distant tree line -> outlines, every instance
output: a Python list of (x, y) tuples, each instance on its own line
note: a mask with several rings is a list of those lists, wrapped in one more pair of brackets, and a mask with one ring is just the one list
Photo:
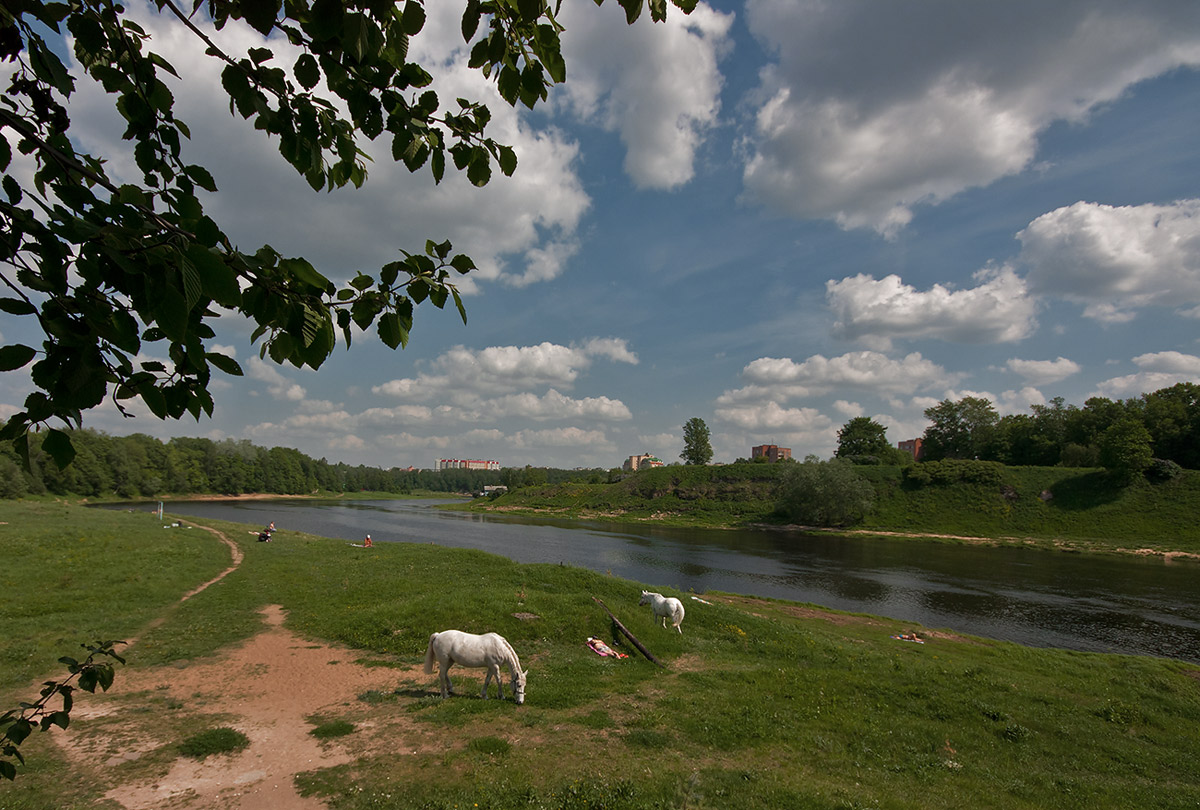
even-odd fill
[(77, 455), (65, 470), (37, 451), (32, 454), (27, 471), (8, 443), (0, 444), (0, 497), (9, 498), (41, 494), (134, 498), (173, 494), (307, 494), (320, 491), (341, 492), (372, 491), (401, 494), (416, 491), (447, 492), (480, 492), (485, 485), (499, 485), (504, 472), (460, 469), (430, 470), (385, 469), (315, 460), (295, 449), (282, 447), (264, 448), (245, 440), (214, 441), (206, 438), (175, 438), (165, 442), (141, 433), (119, 437), (88, 429), (69, 431)]
[(1032, 414), (998, 415), (989, 400), (967, 396), (957, 401), (946, 400), (924, 412), (931, 422), (923, 437), (923, 453), (926, 460), (957, 459), (991, 460), (1010, 465), (1037, 466), (1102, 467), (1135, 471), (1147, 468), (1153, 459), (1191, 469), (1200, 469), (1200, 385), (1181, 383), (1133, 398), (1118, 401), (1096, 396), (1087, 400), (1082, 407), (1066, 404), (1060, 396), (1045, 405), (1031, 405)]
[[(1020, 466), (1103, 467), (1129, 476), (1146, 472), (1169, 477), (1176, 468), (1200, 469), (1200, 385), (1181, 383), (1133, 398), (1118, 401), (1102, 397), (1088, 398), (1081, 408), (1056, 397), (1047, 404), (1031, 405), (1032, 413), (1001, 416), (987, 398), (965, 397), (958, 400), (945, 399), (923, 413), (931, 421), (922, 438), (922, 461), (977, 460)], [(897, 464), (897, 451), (887, 439), (885, 427), (866, 417), (855, 417), (839, 430), (836, 456), (860, 464)]]

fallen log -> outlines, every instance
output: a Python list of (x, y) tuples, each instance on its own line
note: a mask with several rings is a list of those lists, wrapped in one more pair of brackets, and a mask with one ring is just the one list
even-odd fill
[(611, 618), (614, 628), (627, 638), (642, 655), (655, 664), (663, 668), (667, 667), (645, 648), (642, 644), (619, 620), (605, 604), (602, 600), (593, 596), (593, 600), (602, 607)]

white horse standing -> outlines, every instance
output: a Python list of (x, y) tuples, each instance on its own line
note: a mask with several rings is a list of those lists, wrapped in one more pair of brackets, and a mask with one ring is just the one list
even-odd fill
[(650, 604), (656, 618), (662, 618), (662, 627), (667, 628), (667, 621), (669, 618), (673, 626), (681, 635), (682, 631), (680, 626), (685, 614), (683, 604), (679, 599), (672, 597), (665, 597), (659, 593), (643, 591), (638, 605)]
[(450, 667), (455, 664), (475, 668), (487, 667), (487, 672), (483, 685), (482, 698), (487, 699), (489, 682), (495, 677), (499, 698), (504, 699), (499, 667), (505, 664), (510, 672), (512, 689), (517, 705), (523, 704), (524, 700), (527, 671), (522, 671), (517, 654), (507, 640), (495, 633), (477, 635), (455, 630), (448, 630), (430, 635), (424, 662), (424, 672), (431, 675), (435, 658), (439, 666), (439, 678), (442, 698), (447, 698), (452, 690), (448, 674)]

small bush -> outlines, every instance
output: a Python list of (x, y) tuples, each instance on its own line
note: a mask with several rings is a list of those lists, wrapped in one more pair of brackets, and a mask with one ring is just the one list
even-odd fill
[(944, 485), (959, 483), (967, 483), (985, 486), (999, 486), (1003, 479), (1003, 465), (998, 462), (988, 461), (953, 459), (923, 462), (903, 468), (902, 475), (905, 481), (917, 486)]
[(1173, 479), (1179, 476), (1182, 472), (1182, 467), (1174, 461), (1154, 458), (1144, 472), (1146, 478), (1151, 481), (1157, 483), (1165, 482)]
[(186, 739), (179, 746), (180, 752), (185, 756), (202, 760), (211, 755), (232, 753), (246, 748), (249, 744), (249, 738), (244, 734), (234, 729), (226, 727), (220, 727), (201, 732)]

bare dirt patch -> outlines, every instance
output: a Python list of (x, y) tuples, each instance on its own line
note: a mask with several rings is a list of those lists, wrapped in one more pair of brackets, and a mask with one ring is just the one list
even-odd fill
[[(363, 737), (352, 735), (322, 743), (311, 735), (313, 715), (342, 716), (366, 690), (392, 691), (402, 673), (390, 668), (366, 667), (354, 663), (360, 653), (303, 640), (283, 627), (284, 612), (278, 605), (264, 608), (265, 630), (246, 642), (213, 659), (186, 666), (124, 671), (108, 694), (78, 707), (72, 717), (71, 734), (57, 737), (71, 758), (91, 767), (112, 766), (163, 751), (179, 741), (157, 739), (162, 726), (146, 716), (148, 695), (157, 703), (197, 708), (196, 731), (213, 726), (231, 726), (249, 737), (250, 745), (238, 754), (212, 756), (200, 761), (180, 756), (170, 761), (169, 768), (113, 787), (105, 796), (129, 810), (156, 808), (276, 808), (280, 810), (318, 810), (324, 803), (298, 795), (292, 783), (297, 773), (351, 762)], [(401, 754), (405, 746), (403, 739), (392, 739), (391, 750)]]

